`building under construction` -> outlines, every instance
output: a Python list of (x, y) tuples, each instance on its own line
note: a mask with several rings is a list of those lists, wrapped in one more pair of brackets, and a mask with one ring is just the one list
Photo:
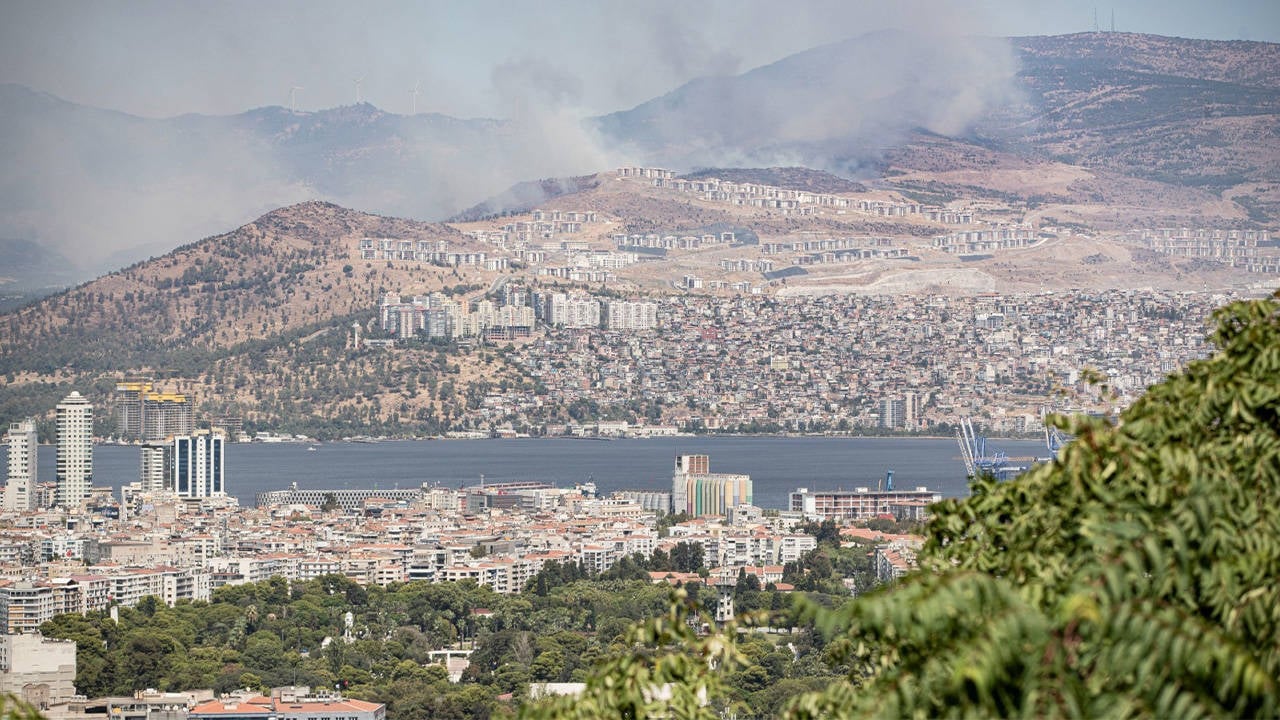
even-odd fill
[(169, 436), (190, 434), (194, 429), (193, 403), (187, 394), (157, 391), (149, 378), (128, 378), (117, 383), (115, 396), (116, 404), (117, 431), (121, 438), (131, 440), (152, 441), (163, 440)]

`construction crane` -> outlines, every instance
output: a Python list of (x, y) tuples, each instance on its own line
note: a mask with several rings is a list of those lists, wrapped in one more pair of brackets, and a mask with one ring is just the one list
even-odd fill
[(1008, 455), (1000, 450), (989, 450), (987, 446), (987, 438), (977, 434), (969, 418), (961, 418), (956, 430), (956, 436), (968, 477), (975, 477), (982, 475), (990, 475), (1001, 480), (1011, 479), (1026, 468), (1010, 465)]

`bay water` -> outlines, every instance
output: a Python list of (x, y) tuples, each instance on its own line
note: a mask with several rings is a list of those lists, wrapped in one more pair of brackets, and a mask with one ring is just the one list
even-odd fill
[[(925, 487), (946, 497), (963, 496), (968, 491), (957, 441), (943, 438), (703, 436), (699, 437), (600, 440), (559, 438), (305, 443), (228, 443), (226, 451), (226, 488), (245, 505), (253, 505), (257, 492), (289, 488), (295, 482), (300, 489), (410, 488), (426, 484), (457, 487), (493, 482), (532, 480), (565, 487), (592, 480), (602, 495), (621, 489), (668, 491), (676, 454), (709, 454), (712, 472), (743, 473), (752, 476), (755, 504), (764, 508), (786, 508), (789, 493), (802, 486), (814, 490), (873, 488), (893, 469), (895, 489)], [(118, 488), (139, 478), (140, 452), (135, 446), (101, 445), (95, 448), (94, 486)], [(991, 440), (989, 444), (1018, 460), (1048, 455), (1044, 443), (1030, 440)], [(40, 480), (54, 481), (56, 456), (53, 446), (40, 447)], [(5, 467), (5, 449), (0, 449), (0, 468)]]

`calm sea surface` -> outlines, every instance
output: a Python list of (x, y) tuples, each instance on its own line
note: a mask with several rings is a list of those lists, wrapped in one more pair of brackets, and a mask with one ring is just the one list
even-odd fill
[[(965, 494), (964, 470), (955, 440), (917, 438), (718, 437), (600, 440), (550, 439), (395, 441), (372, 443), (268, 444), (229, 444), (226, 453), (228, 491), (250, 506), (259, 491), (288, 488), (295, 481), (301, 489), (404, 488), (429, 483), (452, 487), (478, 483), (482, 474), (487, 482), (539, 480), (563, 487), (593, 479), (602, 494), (621, 489), (668, 490), (675, 455), (697, 452), (710, 455), (712, 472), (745, 473), (752, 477), (756, 505), (767, 508), (784, 508), (790, 492), (799, 487), (814, 489), (874, 487), (889, 469), (895, 472), (895, 489), (908, 489), (923, 486), (951, 497)], [(139, 477), (139, 449), (127, 446), (98, 446), (95, 450), (95, 486), (117, 488)], [(990, 444), (1014, 458), (1047, 456), (1044, 443), (1034, 441), (993, 440)], [(54, 447), (40, 447), (40, 478), (52, 481), (56, 472)], [(0, 448), (0, 472), (4, 467), (5, 450)]]

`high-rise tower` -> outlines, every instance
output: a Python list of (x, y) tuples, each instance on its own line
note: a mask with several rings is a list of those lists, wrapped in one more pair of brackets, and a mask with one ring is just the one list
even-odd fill
[(92, 485), (93, 467), (93, 405), (76, 390), (56, 406), (56, 424), (57, 446), (56, 472), (58, 504), (67, 509), (73, 508), (84, 498), (88, 496)]
[(35, 508), (34, 486), (37, 481), (38, 457), (38, 441), (35, 421), (30, 417), (20, 422), (11, 423), (6, 436), (8, 451), (7, 483), (4, 491), (3, 508), (9, 511), (23, 511)]
[(690, 476), (709, 473), (709, 455), (676, 455), (673, 477), (671, 513), (678, 513), (687, 512)]
[(165, 440), (168, 436), (191, 433), (194, 427), (192, 398), (182, 393), (159, 391), (149, 378), (129, 378), (116, 384), (115, 400), (116, 408), (117, 432), (123, 438), (130, 440), (154, 441)]
[(165, 463), (166, 453), (171, 450), (171, 445), (160, 442), (148, 442), (142, 444), (140, 448), (140, 464), (139, 487), (144, 492), (157, 492), (167, 489)]

